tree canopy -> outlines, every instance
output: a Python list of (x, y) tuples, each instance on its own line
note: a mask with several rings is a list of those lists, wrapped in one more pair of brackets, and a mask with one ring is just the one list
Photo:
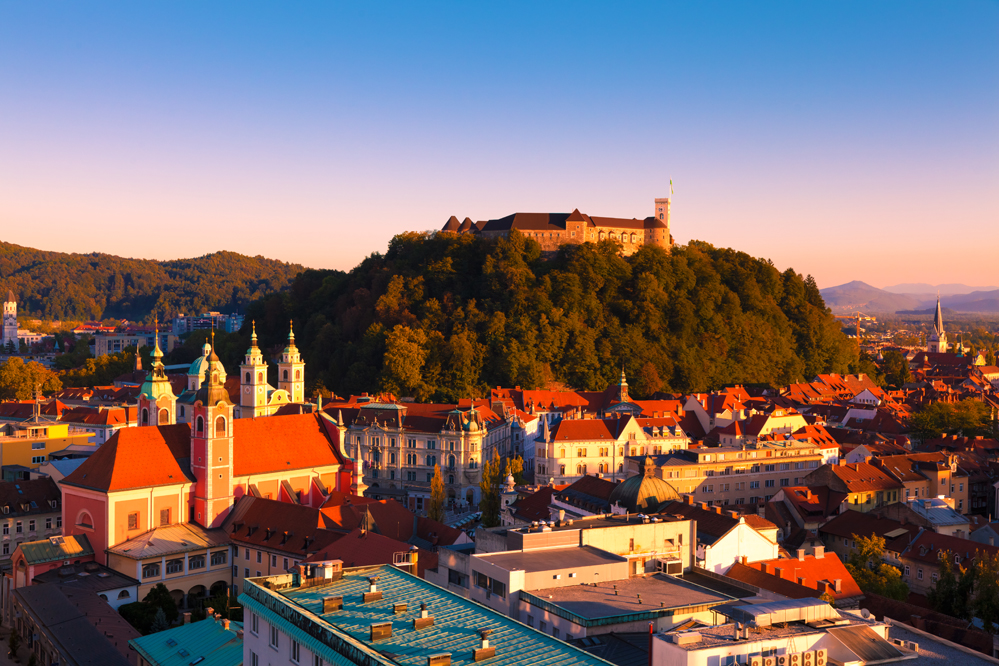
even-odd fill
[(885, 550), (885, 539), (877, 536), (863, 537), (854, 534), (855, 547), (846, 564), (848, 571), (863, 591), (902, 601), (907, 599), (910, 587), (901, 579), (901, 572), (895, 567), (883, 561)]
[(790, 269), (780, 272), (768, 261), (696, 241), (667, 251), (650, 245), (625, 258), (614, 241), (563, 246), (555, 257), (543, 260), (538, 243), (514, 231), (509, 238), (488, 240), (468, 235), (409, 233), (394, 237), (386, 253), (369, 256), (350, 272), (306, 270), (293, 281), (289, 290), (254, 302), (247, 310), (263, 341), (277, 345), (287, 334), (287, 321), (292, 318), (311, 381), (342, 395), (380, 390), (424, 400), (449, 401), (485, 395), (490, 385), (541, 387), (555, 380), (579, 389), (600, 390), (615, 381), (623, 366), (634, 380), (633, 393), (642, 398), (660, 391), (702, 391), (734, 383), (785, 384), (829, 372), (848, 372), (857, 361), (855, 351), (824, 304), (814, 280)]
[(0, 242), (0, 284), (5, 298), (7, 289), (12, 290), (17, 298), (19, 314), (58, 320), (98, 320), (109, 317), (151, 321), (155, 314), (164, 319), (180, 313), (197, 314), (212, 310), (241, 310), (251, 301), (284, 289), (304, 267), (259, 257), (249, 257), (230, 252), (218, 252), (191, 259), (160, 261), (125, 258), (104, 254), (70, 254), (44, 251)]
[(58, 376), (37, 362), (31, 361), (26, 362), (22, 359), (15, 356), (0, 364), (0, 400), (31, 400), (34, 396), (36, 387), (44, 393), (60, 390), (64, 386)]

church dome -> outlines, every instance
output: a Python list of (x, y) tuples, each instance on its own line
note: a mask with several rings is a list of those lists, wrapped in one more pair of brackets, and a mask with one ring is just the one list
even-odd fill
[(629, 478), (615, 487), (610, 496), (609, 500), (612, 505), (615, 503), (630, 512), (654, 512), (663, 506), (673, 501), (681, 500), (680, 495), (673, 486), (655, 475), (655, 465), (650, 456), (645, 458), (644, 473)]
[(227, 376), (223, 366), (211, 346), (206, 342), (203, 348), (203, 355), (194, 361), (191, 365), (187, 374), (190, 376), (198, 376), (202, 383), (206, 380), (208, 368), (210, 368), (219, 374), (219, 382), (225, 383)]

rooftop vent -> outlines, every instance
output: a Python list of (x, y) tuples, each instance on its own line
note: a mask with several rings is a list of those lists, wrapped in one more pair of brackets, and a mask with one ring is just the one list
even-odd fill
[(370, 640), (373, 641), (392, 637), (392, 622), (383, 622), (381, 623), (374, 623), (370, 625)]
[(369, 591), (363, 595), (363, 602), (366, 603), (373, 601), (380, 600), (382, 597), (382, 593), (377, 590), (377, 584), (378, 576), (369, 577)]
[(488, 638), (492, 631), (491, 629), (483, 628), (478, 631), (480, 638), (480, 647), (473, 652), (473, 660), (476, 662), (484, 660), (495, 656), (496, 652), (496, 647), (490, 647)]
[[(421, 603), (419, 617), (414, 618), (413, 623), (413, 629), (418, 630), (434, 626), (434, 618), (428, 614), (428, 610), (425, 603)], [(450, 663), (450, 658), (448, 654), (448, 663)]]

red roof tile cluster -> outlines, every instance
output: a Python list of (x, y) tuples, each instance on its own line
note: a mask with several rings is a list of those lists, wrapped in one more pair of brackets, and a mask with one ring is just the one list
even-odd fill
[[(396, 553), (412, 553), (410, 544), (375, 532), (367, 531), (357, 528), (342, 536), (305, 560), (311, 562), (330, 560), (341, 560), (344, 567), (357, 567), (384, 564), (392, 564)], [(423, 578), (426, 569), (436, 569), (438, 557), (435, 552), (417, 548), (417, 574)]]
[[(832, 552), (824, 552), (822, 557), (807, 555), (802, 558), (786, 558), (750, 563), (746, 565), (763, 573), (815, 590), (817, 597), (824, 591), (837, 600), (860, 596), (863, 594), (858, 585), (837, 555)], [(835, 580), (840, 580), (840, 592), (834, 589)], [(823, 581), (830, 585), (822, 585)], [(732, 576), (731, 570), (727, 575)]]
[(238, 501), (234, 509), (227, 518), (224, 526), (234, 544), (257, 546), (285, 552), (300, 558), (324, 548), (341, 537), (342, 533), (328, 530), (329, 523), (317, 508), (251, 496), (245, 496)]

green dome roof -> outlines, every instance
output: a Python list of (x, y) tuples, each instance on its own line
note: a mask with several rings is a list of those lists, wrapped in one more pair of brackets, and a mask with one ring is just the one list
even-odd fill
[(673, 501), (681, 500), (680, 495), (673, 486), (655, 475), (655, 465), (650, 456), (646, 458), (644, 465), (644, 473), (631, 477), (615, 487), (610, 496), (609, 500), (612, 505), (616, 503), (623, 508), (630, 512), (655, 512), (661, 507)]

